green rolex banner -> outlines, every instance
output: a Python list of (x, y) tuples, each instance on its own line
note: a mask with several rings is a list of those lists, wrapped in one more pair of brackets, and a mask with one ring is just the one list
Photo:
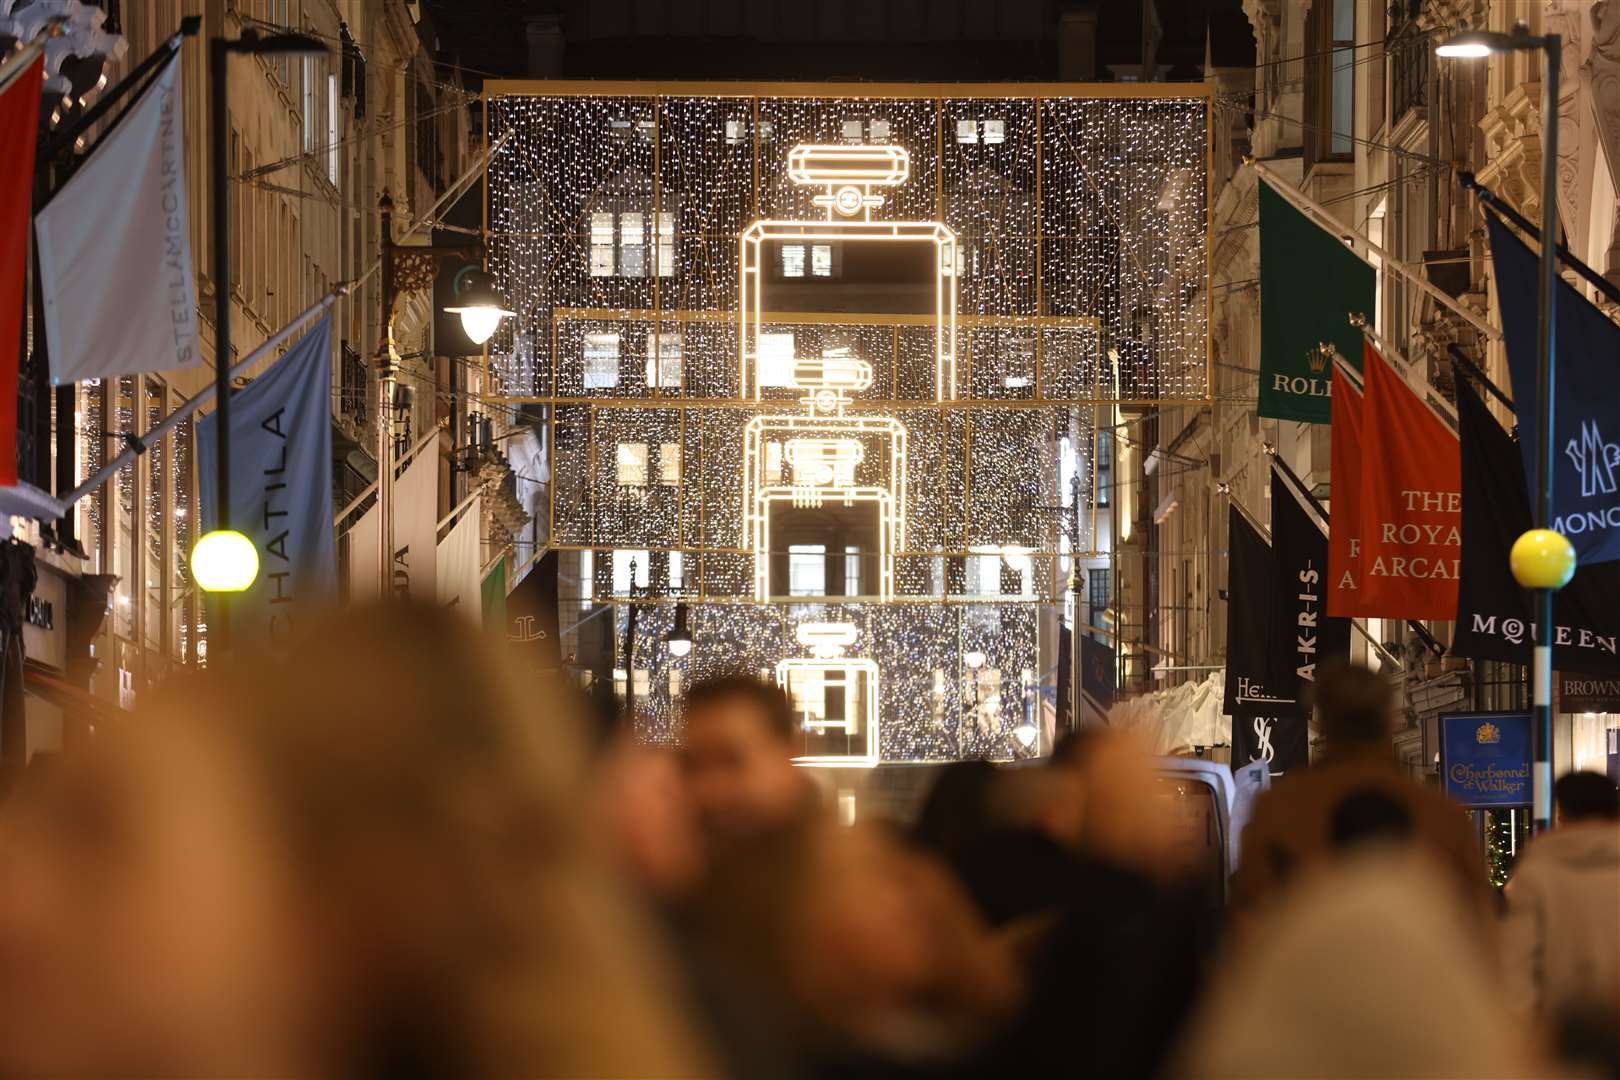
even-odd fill
[(507, 630), (506, 581), (506, 560), (502, 557), (481, 582), (481, 604), (484, 630), (500, 638), (504, 638)]
[(1375, 309), (1375, 272), (1347, 246), (1303, 214), (1263, 180), (1258, 183), (1260, 231), (1261, 347), (1258, 413), (1261, 417), (1329, 424), (1333, 349), (1359, 370), (1362, 353), (1362, 332), (1348, 322), (1351, 312), (1372, 317)]

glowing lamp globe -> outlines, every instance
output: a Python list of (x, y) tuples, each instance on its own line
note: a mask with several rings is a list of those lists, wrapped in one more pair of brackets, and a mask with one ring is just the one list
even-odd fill
[(444, 309), (446, 313), (459, 315), (465, 335), (475, 344), (482, 345), (494, 334), (502, 319), (516, 314), (507, 308), (504, 300), (496, 290), (488, 274), (480, 270), (469, 269), (457, 276), (454, 288), (456, 299), (455, 304)]
[(193, 549), (190, 565), (193, 579), (203, 591), (227, 593), (245, 591), (256, 580), (259, 570), (259, 557), (251, 540), (242, 533), (231, 530), (215, 530), (202, 536)]
[(1514, 543), (1510, 553), (1510, 565), (1515, 580), (1523, 587), (1531, 589), (1559, 589), (1568, 583), (1576, 569), (1576, 554), (1569, 540), (1558, 532), (1547, 529), (1531, 529), (1522, 534)]

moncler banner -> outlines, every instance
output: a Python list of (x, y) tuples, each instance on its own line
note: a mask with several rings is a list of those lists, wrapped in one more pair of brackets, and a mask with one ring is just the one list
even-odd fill
[(201, 363), (186, 178), (180, 56), (178, 52), (111, 132), (98, 144), (85, 164), (35, 218), (52, 379), (59, 383), (195, 366)]
[(1235, 506), (1229, 510), (1229, 545), (1227, 599), (1227, 650), (1223, 711), (1229, 714), (1281, 707), (1293, 709), (1293, 696), (1277, 694), (1271, 684), (1274, 610), (1273, 593), (1278, 574), (1270, 545)]
[(1328, 539), (1300, 501), (1293, 488), (1275, 468), (1272, 474), (1272, 554), (1277, 576), (1273, 590), (1273, 636), (1277, 641), (1268, 688), (1281, 697), (1300, 700), (1305, 686), (1314, 682), (1319, 664), (1348, 658), (1351, 628), (1349, 619), (1328, 617), (1326, 607)]
[[(252, 586), (228, 605), (236, 644), (244, 650), (281, 645), (337, 598), (336, 544), (332, 517), (331, 394), (331, 316), (327, 313), (278, 363), (231, 397), (231, 526), (251, 538), (260, 555), (260, 574)], [(212, 414), (197, 421), (196, 443), (203, 529), (215, 529), (218, 522), (217, 492), (216, 417)]]
[(1356, 365), (1360, 361), (1362, 334), (1348, 322), (1352, 312), (1372, 317), (1375, 310), (1375, 272), (1347, 246), (1305, 216), (1262, 180), (1258, 182), (1261, 298), (1262, 308), (1259, 413), (1262, 417), (1319, 423), (1330, 422), (1330, 391), (1334, 352)]
[(1363, 392), (1342, 370), (1335, 368), (1333, 376), (1330, 483), (1332, 495), (1332, 520), (1329, 532), (1327, 611), (1332, 616), (1346, 618), (1364, 616), (1359, 585), (1361, 570), (1360, 505)]
[[(1512, 578), (1508, 559), (1512, 544), (1532, 523), (1530, 504), (1517, 449), (1465, 379), (1458, 381), (1457, 396), (1462, 447), (1463, 519), (1462, 575), (1451, 651), (1461, 656), (1528, 664), (1539, 632), (1533, 621), (1529, 595)], [(1620, 561), (1579, 566), (1571, 582), (1554, 595), (1553, 666), (1560, 671), (1579, 671), (1595, 676), (1620, 676)]]
[(0, 83), (0, 147), (6, 148), (0, 154), (0, 449), (0, 485), (14, 485), (18, 483), (17, 455), (12, 452), (17, 440), (17, 407), (25, 281), (27, 276), (28, 214), (32, 198), (36, 136), (40, 121), (40, 102), (44, 60), (37, 58)]
[[(1581, 566), (1620, 559), (1620, 394), (1616, 394), (1616, 375), (1620, 368), (1620, 327), (1560, 277), (1556, 301), (1555, 457), (1553, 464), (1553, 528), (1571, 540)], [(1538, 402), (1539, 258), (1494, 214), (1487, 212), (1497, 292), (1515, 402)], [(1528, 483), (1534, 484), (1540, 410), (1523, 409), (1518, 418), (1522, 467)]]
[(1416, 395), (1368, 343), (1365, 350), (1360, 500), (1356, 513), (1359, 537), (1359, 615), (1404, 619), (1450, 619), (1456, 612), (1461, 555), (1462, 503), (1458, 439), (1438, 416)]

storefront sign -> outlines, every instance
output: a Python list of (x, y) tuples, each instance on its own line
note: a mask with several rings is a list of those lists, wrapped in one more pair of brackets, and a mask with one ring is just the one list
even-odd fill
[(1440, 770), (1445, 794), (1467, 807), (1476, 808), (1529, 806), (1532, 802), (1531, 773), (1531, 715), (1526, 712), (1441, 714), (1440, 718), (1441, 754)]
[(1559, 673), (1559, 705), (1562, 712), (1620, 713), (1620, 678), (1572, 673)]
[(65, 668), (67, 652), (66, 635), (66, 583), (59, 573), (40, 560), (37, 564), (38, 577), (34, 592), (24, 606), (23, 640), (26, 659), (30, 662), (60, 673)]

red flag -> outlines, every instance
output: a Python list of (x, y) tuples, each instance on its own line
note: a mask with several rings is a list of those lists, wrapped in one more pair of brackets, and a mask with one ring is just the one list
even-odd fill
[(18, 480), (15, 449), (17, 438), (17, 404), (24, 296), (32, 202), (35, 149), (43, 74), (43, 58), (38, 58), (0, 89), (0, 146), (9, 150), (0, 156), (0, 485), (15, 485)]
[(1331, 500), (1329, 533), (1327, 611), (1332, 617), (1361, 617), (1366, 615), (1358, 586), (1360, 577), (1360, 506), (1362, 475), (1361, 456), (1362, 449), (1363, 397), (1360, 389), (1336, 367), (1332, 372), (1331, 395), (1331, 465), (1330, 482)]
[(1360, 504), (1359, 509), (1360, 562), (1359, 595), (1364, 614), (1383, 618), (1452, 619), (1456, 616), (1461, 553), (1461, 472), (1459, 439), (1368, 344), (1365, 350)]

